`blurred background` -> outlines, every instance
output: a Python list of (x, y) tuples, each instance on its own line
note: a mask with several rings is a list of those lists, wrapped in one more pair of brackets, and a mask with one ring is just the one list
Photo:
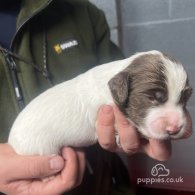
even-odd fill
[[(111, 38), (121, 49), (127, 57), (137, 52), (151, 50), (159, 50), (172, 55), (181, 61), (184, 65), (189, 75), (191, 85), (195, 90), (195, 7), (195, 0), (106, 0), (89, 0), (104, 11), (111, 31)], [(175, 141), (173, 143), (172, 155), (171, 159), (165, 162), (159, 162), (151, 159), (144, 155), (138, 154), (131, 156), (128, 160), (130, 176), (135, 192), (135, 194), (146, 194), (147, 190), (149, 194), (195, 194), (195, 135), (189, 138), (190, 139)], [(169, 170), (169, 175), (165, 176), (158, 175), (154, 177), (151, 172), (152, 168), (156, 166), (158, 163), (163, 164), (165, 168)], [(195, 121), (195, 95), (193, 95), (188, 105), (188, 108), (192, 116), (193, 121)], [(157, 182), (146, 184), (146, 180), (144, 180), (138, 184), (138, 179), (156, 179)], [(163, 181), (159, 179), (164, 179), (164, 183)]]

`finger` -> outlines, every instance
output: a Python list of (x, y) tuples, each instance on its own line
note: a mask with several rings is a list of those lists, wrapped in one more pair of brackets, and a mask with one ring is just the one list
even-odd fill
[(115, 119), (116, 127), (117, 128), (120, 139), (120, 144), (122, 148), (124, 151), (125, 152), (129, 154), (133, 154), (133, 153), (137, 152), (140, 146), (140, 136), (134, 126), (131, 125), (126, 118), (120, 111), (117, 106), (112, 107), (114, 108)]
[(143, 144), (143, 149), (147, 155), (154, 159), (161, 161), (164, 161), (170, 158), (171, 154), (171, 144), (170, 140), (163, 141), (154, 139), (149, 139), (149, 142)]
[(100, 107), (97, 117), (97, 121), (96, 126), (98, 138), (99, 143), (102, 147), (103, 148), (107, 150), (114, 151), (116, 147), (115, 138), (114, 120), (114, 115), (113, 111), (112, 106), (104, 105)]
[(192, 128), (193, 130), (192, 125), (192, 120), (191, 116), (187, 110), (186, 113), (186, 125), (187, 123), (184, 135), (183, 134), (182, 138), (187, 138), (191, 136), (192, 134)]
[(41, 178), (56, 174), (54, 173), (57, 173), (63, 169), (64, 165), (64, 161), (62, 157), (58, 156), (25, 156), (15, 155), (15, 156), (9, 159), (9, 161), (7, 158), (7, 169), (6, 169), (4, 174), (7, 178), (7, 182), (9, 182), (20, 179), (24, 179)]
[[(78, 174), (80, 167), (79, 168), (78, 158), (83, 158), (81, 159), (85, 158), (80, 154), (78, 154), (82, 156), (78, 157), (76, 152), (73, 149), (69, 148), (63, 148), (62, 153), (62, 155), (65, 160), (65, 164), (64, 168), (60, 174), (58, 175), (53, 179), (47, 182), (42, 184), (42, 191), (46, 193), (44, 194), (60, 194), (64, 192), (66, 192), (77, 186), (78, 176), (80, 174)], [(83, 167), (83, 163), (81, 166)]]

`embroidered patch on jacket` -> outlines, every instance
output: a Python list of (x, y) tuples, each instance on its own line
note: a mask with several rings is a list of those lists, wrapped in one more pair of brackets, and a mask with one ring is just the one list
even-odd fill
[(74, 39), (75, 40), (70, 40), (63, 43), (58, 44), (54, 45), (54, 49), (57, 54), (63, 53), (62, 52), (62, 51), (69, 49), (78, 45), (78, 41)]

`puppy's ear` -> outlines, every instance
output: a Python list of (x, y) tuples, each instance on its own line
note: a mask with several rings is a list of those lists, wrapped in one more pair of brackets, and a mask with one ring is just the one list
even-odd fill
[(108, 83), (112, 96), (115, 102), (120, 106), (125, 106), (127, 104), (128, 100), (129, 93), (130, 89), (130, 82), (129, 73), (127, 72), (120, 72), (111, 79)]

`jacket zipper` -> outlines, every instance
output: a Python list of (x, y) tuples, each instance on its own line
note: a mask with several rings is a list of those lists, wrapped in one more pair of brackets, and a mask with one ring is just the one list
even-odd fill
[(5, 61), (7, 65), (8, 66), (10, 71), (11, 77), (13, 83), (15, 95), (18, 103), (19, 109), (21, 110), (23, 109), (25, 105), (23, 99), (22, 92), (19, 84), (19, 80), (18, 78), (16, 66), (15, 62), (11, 56), (7, 53), (2, 50), (2, 52), (4, 56)]
[[(25, 103), (24, 100), (20, 83), (18, 77), (17, 70), (17, 66), (15, 62), (11, 56), (10, 57), (8, 53), (3, 53), (5, 58), (5, 60), (9, 68), (13, 85), (14, 86), (14, 90), (17, 102), (18, 102), (19, 109), (21, 110), (25, 107)], [(15, 33), (12, 39), (10, 47), (10, 50), (13, 51), (13, 44), (15, 39), (17, 35), (24, 25), (36, 15), (46, 8), (53, 0), (49, 0), (44, 6), (29, 17), (22, 23)]]

